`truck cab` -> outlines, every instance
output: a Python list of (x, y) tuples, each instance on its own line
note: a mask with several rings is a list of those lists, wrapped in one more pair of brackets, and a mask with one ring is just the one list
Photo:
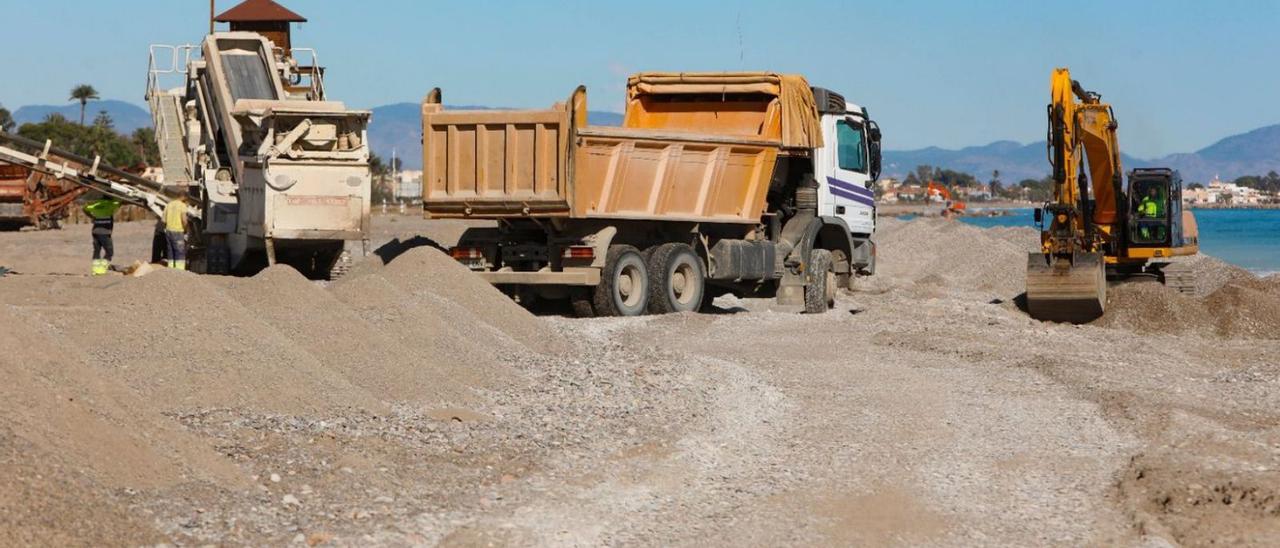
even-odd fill
[(848, 102), (832, 91), (814, 87), (815, 98), (818, 102), (825, 145), (815, 151), (814, 173), (819, 186), (818, 211), (821, 216), (838, 218), (845, 222), (855, 237), (868, 238), (874, 233), (876, 218), (876, 205), (873, 187), (881, 172), (881, 133), (877, 124), (871, 120), (866, 109)]

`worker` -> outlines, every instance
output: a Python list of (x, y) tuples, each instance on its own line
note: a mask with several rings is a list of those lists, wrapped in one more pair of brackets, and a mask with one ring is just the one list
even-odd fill
[(180, 270), (186, 270), (186, 248), (185, 235), (187, 223), (187, 214), (188, 208), (185, 194), (170, 201), (164, 208), (165, 236), (167, 241), (168, 268)]
[(1151, 186), (1148, 191), (1148, 195), (1144, 196), (1139, 205), (1139, 216), (1147, 218), (1157, 218), (1161, 216), (1161, 202), (1159, 198), (1159, 189), (1155, 186)]
[(82, 208), (92, 221), (92, 231), (93, 261), (90, 273), (95, 276), (105, 275), (112, 267), (111, 263), (114, 253), (112, 237), (114, 225), (114, 214), (121, 206), (121, 202), (108, 198), (102, 198), (88, 203)]
[[(1162, 216), (1162, 206), (1159, 196), (1159, 188), (1153, 185), (1149, 187), (1147, 195), (1143, 197), (1138, 206), (1138, 214), (1140, 219), (1156, 219)], [(1151, 230), (1149, 225), (1140, 221), (1140, 232), (1142, 239), (1151, 240)]]

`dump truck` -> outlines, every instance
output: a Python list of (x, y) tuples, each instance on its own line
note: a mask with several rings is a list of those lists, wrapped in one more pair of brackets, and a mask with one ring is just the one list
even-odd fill
[(454, 258), (518, 299), (568, 299), (579, 316), (623, 316), (698, 310), (720, 294), (776, 298), (779, 303), (817, 313), (831, 308), (838, 287), (849, 287), (856, 276), (874, 274), (876, 209), (872, 186), (880, 171), (880, 129), (865, 110), (832, 90), (810, 86), (803, 76), (752, 71), (748, 73), (640, 73), (629, 78), (622, 127), (588, 126), (586, 88), (579, 86), (565, 102), (546, 110), (450, 110), (443, 107), (440, 89), (432, 90), (422, 103), (424, 158), (423, 208), (426, 218), (492, 220), (497, 227), (469, 229), (450, 252)]
[(351, 109), (327, 97), (323, 75), (314, 50), (299, 48), (285, 50), (258, 32), (233, 31), (208, 34), (199, 46), (151, 45), (146, 99), (151, 110), (166, 186), (184, 188), (196, 206), (188, 237), (192, 269), (208, 273), (251, 272), (266, 265), (285, 262), (311, 277), (330, 278), (345, 273), (354, 258), (369, 252), (371, 174), (367, 127), (371, 112)]

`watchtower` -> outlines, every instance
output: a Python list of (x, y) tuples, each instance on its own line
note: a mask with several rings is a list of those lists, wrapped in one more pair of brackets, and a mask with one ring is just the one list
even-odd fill
[(214, 21), (228, 23), (231, 31), (246, 31), (259, 33), (270, 40), (288, 56), (292, 46), (290, 24), (306, 22), (306, 18), (271, 0), (247, 0), (217, 16)]

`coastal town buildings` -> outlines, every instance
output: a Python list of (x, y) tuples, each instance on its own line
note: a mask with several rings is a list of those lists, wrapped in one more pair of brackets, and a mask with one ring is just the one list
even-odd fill
[(1253, 206), (1276, 202), (1277, 197), (1271, 193), (1264, 192), (1253, 188), (1243, 187), (1231, 182), (1225, 182), (1216, 177), (1206, 186), (1184, 190), (1183, 197), (1184, 202), (1191, 205), (1222, 205)]

